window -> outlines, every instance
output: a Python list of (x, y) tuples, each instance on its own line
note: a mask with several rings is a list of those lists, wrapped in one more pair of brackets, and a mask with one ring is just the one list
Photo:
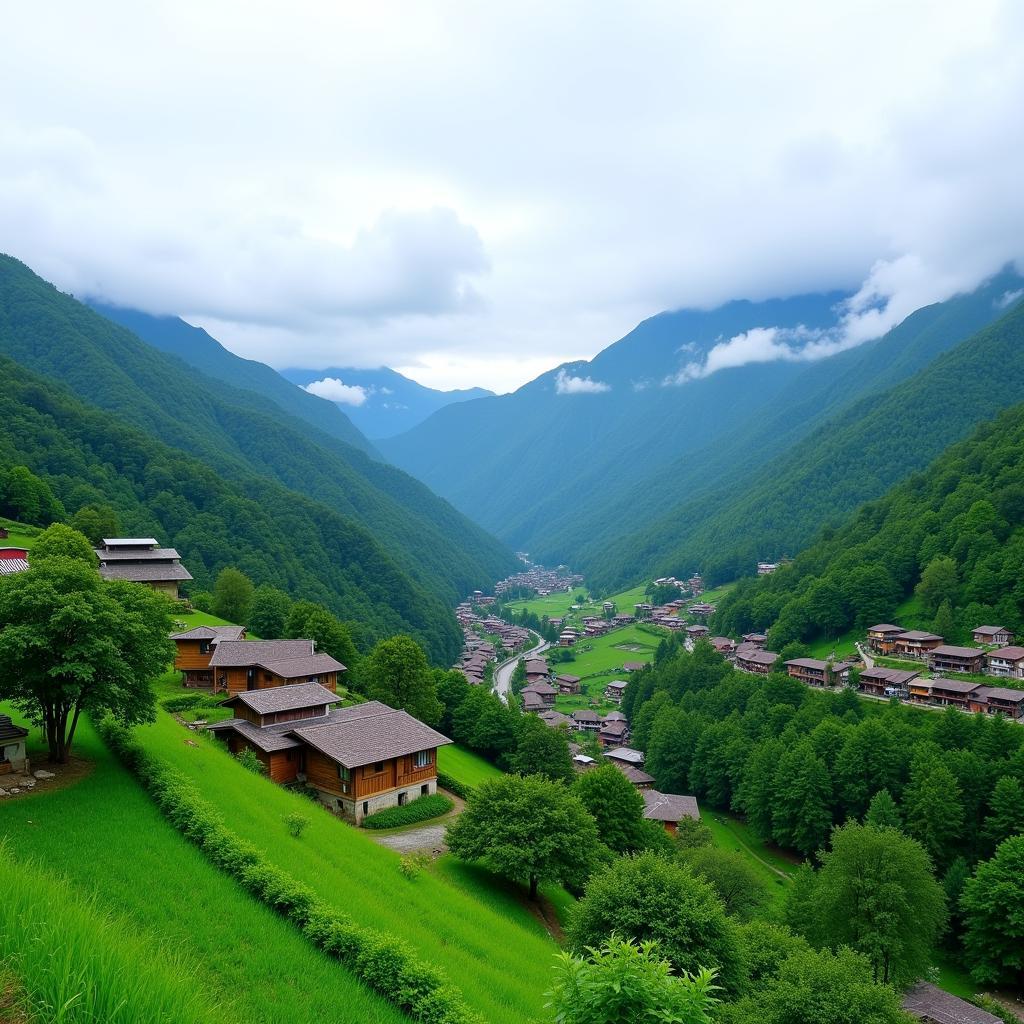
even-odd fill
[(199, 652), (204, 655), (208, 654), (210, 649), (210, 645), (209, 641), (204, 641), (199, 642)]
[(433, 763), (432, 751), (428, 750), (424, 750), (416, 753), (414, 757), (414, 764), (415, 768), (420, 769), (424, 768)]
[(429, 795), (429, 784), (423, 784), (420, 789), (421, 796), (425, 796)]
[(343, 781), (348, 782), (351, 778), (351, 772), (349, 768), (340, 764), (338, 766), (338, 777)]
[(384, 762), (378, 762), (374, 764), (373, 770), (374, 774), (379, 774), (384, 772)]
[(308, 678), (307, 682), (313, 684), (318, 684), (320, 680), (318, 676), (313, 676)]
[(402, 806), (406, 805), (408, 796), (406, 792), (400, 792), (398, 795), (398, 806)]

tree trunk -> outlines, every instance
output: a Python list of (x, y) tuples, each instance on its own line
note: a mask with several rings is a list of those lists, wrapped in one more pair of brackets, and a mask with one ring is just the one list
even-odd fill
[(44, 717), (48, 747), (48, 762), (53, 763), (67, 764), (68, 752), (66, 737), (68, 710), (64, 707), (58, 705), (45, 708)]
[(530, 898), (536, 900), (538, 892), (538, 877), (532, 874), (530, 877)]

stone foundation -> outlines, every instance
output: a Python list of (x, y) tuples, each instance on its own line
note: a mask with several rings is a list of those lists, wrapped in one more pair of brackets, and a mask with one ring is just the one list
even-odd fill
[(401, 795), (405, 794), (407, 803), (426, 795), (431, 795), (437, 792), (437, 779), (433, 778), (425, 782), (406, 787), (398, 788), (368, 797), (363, 800), (355, 800), (320, 791), (319, 798), (328, 808), (354, 824), (360, 824), (364, 818), (379, 811), (399, 805)]

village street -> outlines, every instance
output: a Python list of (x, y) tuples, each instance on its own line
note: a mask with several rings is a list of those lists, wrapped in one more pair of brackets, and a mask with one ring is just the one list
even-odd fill
[(548, 642), (543, 641), (536, 646), (502, 663), (495, 668), (493, 676), (493, 691), (497, 694), (507, 703), (507, 696), (510, 688), (512, 676), (518, 663), (521, 659), (543, 653), (551, 646)]

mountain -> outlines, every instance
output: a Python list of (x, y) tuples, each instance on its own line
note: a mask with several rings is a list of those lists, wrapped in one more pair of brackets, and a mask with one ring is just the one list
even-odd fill
[[(504, 576), (516, 563), (508, 550), (413, 478), (295, 417), (264, 396), (213, 379), (176, 358), (151, 347), (129, 331), (53, 288), (12, 257), (0, 257), (0, 352), (36, 372), (66, 385), (81, 399), (109, 411), (137, 429), (204, 462), (227, 481), (248, 482), (255, 476), (310, 498), (366, 529), (415, 582), (449, 606), (470, 590)], [(345, 560), (343, 549), (333, 556)]]
[(286, 380), (273, 369), (259, 362), (238, 357), (225, 348), (205, 331), (173, 316), (153, 316), (137, 310), (110, 305), (90, 300), (88, 304), (97, 312), (108, 319), (120, 324), (157, 349), (179, 357), (208, 376), (262, 395), (287, 412), (311, 424), (330, 436), (361, 449), (371, 455), (377, 455), (373, 447), (337, 405), (308, 393)]
[[(332, 387), (347, 397), (340, 404), (350, 420), (371, 439), (387, 438), (409, 430), (443, 407), (494, 395), (484, 388), (442, 391), (426, 387), (389, 368), (362, 369), (330, 367), (322, 370), (300, 369), (284, 369), (280, 375), (302, 388), (314, 382), (330, 381), (324, 387), (324, 395), (329, 398)], [(338, 382), (345, 390), (341, 391), (334, 382)]]
[(638, 484), (669, 459), (699, 448), (731, 427), (739, 410), (749, 413), (771, 406), (774, 395), (800, 372), (798, 364), (781, 362), (728, 370), (679, 386), (665, 386), (663, 382), (712, 348), (717, 341), (767, 323), (813, 329), (833, 326), (841, 294), (835, 293), (753, 303), (740, 300), (711, 311), (682, 311), (654, 316), (588, 362), (569, 363), (548, 372), (513, 393), (442, 408), (410, 432), (377, 443), (386, 456), (421, 479), (508, 543), (521, 548), (542, 535), (547, 522), (533, 512), (548, 494), (558, 493), (562, 513), (608, 500), (609, 493)]
[[(1024, 589), (1019, 585), (1024, 571), (1024, 404), (1016, 404), (976, 429), (968, 440), (959, 442), (877, 500), (864, 505), (771, 576), (744, 580), (720, 602), (714, 627), (737, 633), (770, 627), (774, 650), (791, 641), (836, 635), (853, 626), (860, 631), (877, 622), (896, 622), (896, 607), (919, 585), (920, 610), (926, 617), (938, 614), (947, 601), (943, 631), (947, 638), (964, 640), (966, 631), (982, 624), (999, 624), (1019, 633), (1024, 623)], [(988, 355), (1004, 354), (1011, 344), (1024, 345), (1024, 310), (1019, 309), (1006, 320), (985, 332)], [(958, 369), (951, 354), (942, 360), (947, 378), (953, 382)], [(962, 400), (969, 403), (980, 395), (981, 385), (967, 388)]]
[(195, 580), (194, 589), (211, 589), (219, 570), (229, 565), (237, 566), (258, 582), (274, 585), (298, 597), (323, 603), (354, 626), (364, 646), (379, 638), (403, 631), (416, 637), (439, 663), (449, 663), (461, 646), (462, 639), (450, 611), (441, 600), (413, 581), (363, 527), (318, 503), (255, 473), (240, 472), (230, 481), (198, 459), (158, 441), (109, 412), (86, 404), (65, 388), (0, 355), (0, 470), (21, 464), (46, 481), (70, 513), (89, 503), (108, 504), (117, 511), (123, 529), (132, 536), (152, 535), (177, 548)]

